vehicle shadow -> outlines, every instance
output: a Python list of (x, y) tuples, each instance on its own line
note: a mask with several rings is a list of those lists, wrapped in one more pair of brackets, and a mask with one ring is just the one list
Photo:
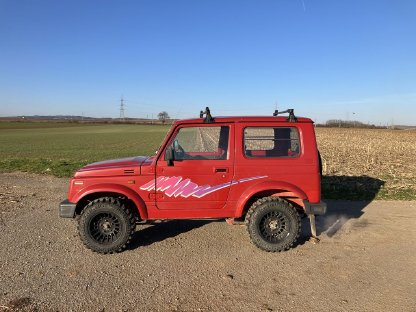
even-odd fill
[[(323, 176), (322, 181), (322, 195), (323, 199), (327, 204), (327, 212), (325, 215), (316, 217), (317, 236), (323, 233), (330, 237), (334, 236), (345, 224), (349, 219), (358, 219), (364, 214), (363, 210), (376, 196), (385, 183), (385, 181), (379, 179), (366, 176)], [(309, 219), (304, 217), (302, 224), (302, 228), (300, 244), (304, 243), (311, 235)]]
[(327, 199), (359, 201), (372, 201), (376, 196), (384, 185), (385, 181), (375, 178), (363, 175), (361, 176), (332, 176), (324, 175), (321, 180), (321, 188), (322, 198)]
[(150, 245), (157, 242), (160, 242), (166, 239), (171, 238), (198, 228), (215, 221), (216, 220), (171, 220), (167, 221), (159, 221), (149, 224), (144, 225), (145, 227), (138, 229), (133, 235), (132, 240), (130, 244), (128, 249), (132, 250), (141, 247)]

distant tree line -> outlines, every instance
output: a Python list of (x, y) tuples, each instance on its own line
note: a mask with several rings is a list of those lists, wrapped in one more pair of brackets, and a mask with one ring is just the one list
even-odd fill
[(330, 127), (351, 128), (367, 128), (371, 129), (380, 128), (387, 128), (384, 126), (377, 126), (373, 124), (365, 123), (358, 121), (354, 120), (352, 121), (348, 120), (334, 119), (330, 119), (332, 120), (328, 120), (325, 124), (319, 124), (316, 126), (325, 127)]

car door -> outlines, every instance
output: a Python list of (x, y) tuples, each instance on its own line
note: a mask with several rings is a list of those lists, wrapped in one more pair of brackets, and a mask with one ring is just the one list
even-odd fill
[[(175, 132), (156, 165), (156, 178), (154, 186), (156, 193), (156, 205), (158, 209), (222, 209), (226, 203), (233, 177), (234, 149), (233, 135), (234, 131), (232, 125), (210, 124), (180, 126)], [(166, 159), (166, 149), (172, 149), (174, 160), (170, 163)]]

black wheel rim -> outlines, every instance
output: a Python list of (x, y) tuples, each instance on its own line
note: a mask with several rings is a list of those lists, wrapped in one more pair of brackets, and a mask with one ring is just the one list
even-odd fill
[(270, 243), (278, 243), (280, 242), (289, 235), (290, 226), (289, 223), (289, 219), (282, 213), (278, 211), (272, 211), (265, 214), (261, 219), (259, 225), (260, 233), (263, 239)]
[(106, 244), (111, 243), (118, 239), (121, 234), (121, 224), (119, 218), (115, 215), (111, 213), (100, 213), (92, 218), (89, 224), (89, 232), (92, 238), (97, 242), (101, 244)]

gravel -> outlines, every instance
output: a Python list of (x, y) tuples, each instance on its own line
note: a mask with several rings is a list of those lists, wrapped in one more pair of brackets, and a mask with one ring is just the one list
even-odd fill
[(0, 248), (0, 311), (245, 311), (416, 311), (416, 202), (374, 201), (370, 203), (329, 201), (329, 214), (316, 220), (321, 243), (313, 244), (308, 241), (309, 231), (307, 219), (303, 220), (302, 234), (298, 246), (286, 252), (269, 254), (258, 249), (250, 242), (245, 226), (231, 226), (222, 221), (203, 221), (199, 220), (158, 222), (138, 226), (131, 248), (123, 253), (111, 255), (96, 254), (85, 248), (79, 240), (75, 220), (58, 218), (57, 204), (66, 197), (68, 179), (22, 173), (0, 174), (0, 231), (3, 242)]

